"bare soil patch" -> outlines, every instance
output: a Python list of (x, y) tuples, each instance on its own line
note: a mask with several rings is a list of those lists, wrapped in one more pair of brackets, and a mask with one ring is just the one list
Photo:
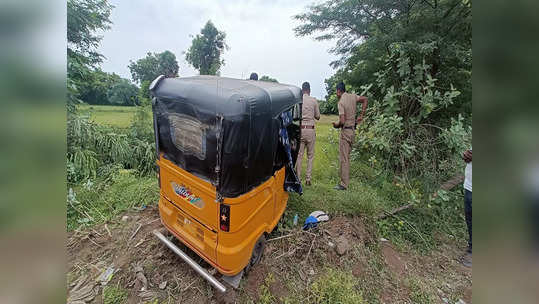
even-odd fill
[(268, 274), (268, 270), (267, 266), (263, 264), (259, 264), (252, 268), (247, 277), (245, 286), (244, 290), (255, 302), (258, 301), (259, 295), (259, 288), (263, 285), (266, 278)]
[[(471, 271), (460, 267), (458, 260), (462, 250), (449, 242), (430, 255), (412, 254), (398, 251), (388, 242), (378, 243), (374, 228), (361, 217), (335, 217), (313, 229), (307, 231), (295, 230), (280, 231), (269, 237), (261, 263), (253, 268), (249, 274), (244, 276), (239, 289), (235, 290), (228, 286), (228, 293), (222, 294), (214, 289), (178, 257), (155, 238), (151, 232), (155, 229), (163, 229), (158, 214), (157, 206), (150, 206), (142, 211), (130, 211), (107, 223), (69, 233), (67, 246), (68, 260), (67, 288), (69, 297), (80, 278), (88, 277), (77, 289), (85, 288), (79, 296), (87, 296), (81, 300), (85, 303), (102, 303), (104, 287), (95, 280), (111, 266), (115, 270), (107, 286), (117, 286), (127, 291), (129, 304), (155, 300), (174, 303), (241, 303), (260, 300), (261, 287), (265, 285), (278, 303), (287, 298), (301, 299), (308, 296), (312, 283), (322, 276), (329, 267), (350, 273), (358, 279), (358, 285), (367, 288), (374, 286), (375, 297), (386, 303), (410, 302), (410, 292), (405, 284), (411, 276), (420, 279), (430, 292), (440, 297), (461, 298), (468, 304), (471, 300)], [(173, 242), (209, 271), (213, 269), (199, 257), (175, 239), (171, 238)], [(350, 245), (342, 255), (337, 253), (336, 246), (338, 238)], [(373, 254), (380, 254), (381, 267), (372, 263)], [(380, 251), (369, 249), (379, 247)], [(273, 279), (266, 281), (269, 275)]]
[(402, 257), (400, 255), (393, 247), (389, 242), (381, 242), (381, 250), (386, 264), (391, 272), (395, 274), (398, 278), (402, 278), (405, 274), (407, 269), (406, 264)]

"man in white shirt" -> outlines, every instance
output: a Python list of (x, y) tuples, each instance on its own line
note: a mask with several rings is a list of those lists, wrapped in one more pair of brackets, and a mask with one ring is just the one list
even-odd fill
[(468, 230), (469, 238), (468, 245), (468, 249), (466, 255), (462, 259), (462, 263), (467, 267), (472, 267), (472, 149), (471, 149), (464, 152), (462, 156), (463, 160), (467, 163), (465, 170), (464, 191), (464, 205), (466, 222)]

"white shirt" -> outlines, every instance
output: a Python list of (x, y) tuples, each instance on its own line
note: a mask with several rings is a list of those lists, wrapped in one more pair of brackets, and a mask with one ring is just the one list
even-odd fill
[(465, 172), (464, 189), (469, 191), (472, 192), (472, 162), (470, 162), (466, 164)]
[(472, 162), (471, 162), (466, 165), (465, 172), (464, 189), (469, 190), (471, 193), (472, 191)]

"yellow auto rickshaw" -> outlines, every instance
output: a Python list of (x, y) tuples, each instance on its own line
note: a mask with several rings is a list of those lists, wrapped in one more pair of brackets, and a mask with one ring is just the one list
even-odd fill
[[(274, 229), (284, 212), (290, 191), (302, 192), (301, 185), (294, 170), (300, 136), (302, 94), (298, 87), (269, 82), (236, 79), (212, 76), (201, 76), (181, 78), (167, 78), (160, 76), (150, 85), (154, 123), (160, 193), (159, 210), (162, 223), (174, 236), (222, 274), (232, 276), (249, 269), (260, 260), (267, 235)], [(200, 274), (221, 291), (225, 290), (224, 286), (160, 233), (155, 231), (156, 236), (181, 257)]]

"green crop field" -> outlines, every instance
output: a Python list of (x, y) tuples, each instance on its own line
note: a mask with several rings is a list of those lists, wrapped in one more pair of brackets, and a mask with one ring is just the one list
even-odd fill
[(137, 107), (123, 106), (95, 105), (82, 104), (77, 107), (81, 114), (85, 115), (89, 115), (91, 121), (101, 125), (106, 125), (124, 128), (128, 127), (131, 123), (133, 117)]

